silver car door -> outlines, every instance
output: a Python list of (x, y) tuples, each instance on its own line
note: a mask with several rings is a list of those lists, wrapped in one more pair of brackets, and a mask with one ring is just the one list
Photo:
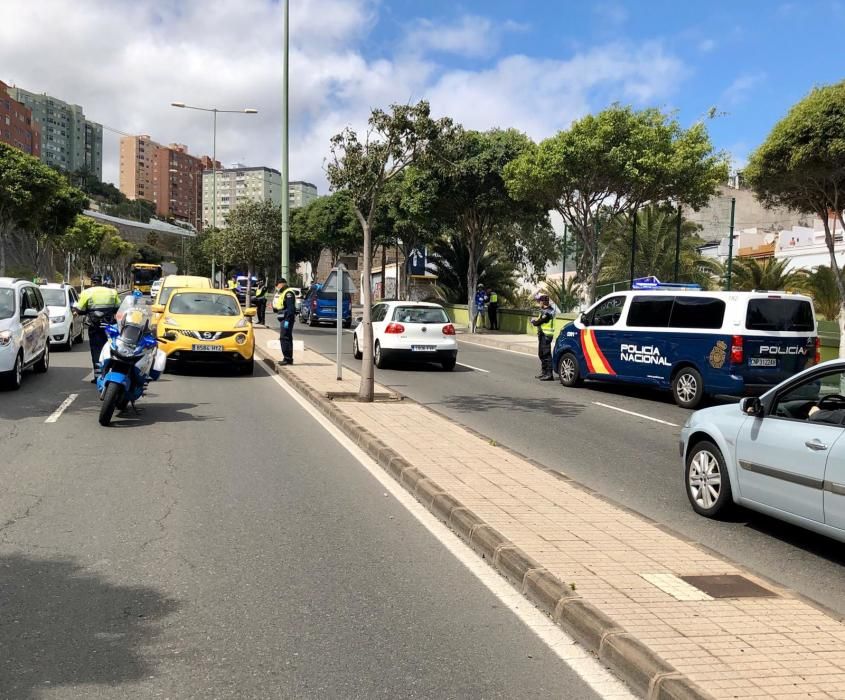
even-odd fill
[(825, 524), (845, 530), (845, 439), (839, 439), (829, 451), (824, 478), (824, 490), (823, 495)]

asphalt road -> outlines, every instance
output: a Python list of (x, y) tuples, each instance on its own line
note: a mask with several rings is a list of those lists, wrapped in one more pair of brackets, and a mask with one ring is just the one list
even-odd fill
[[(696, 515), (687, 503), (678, 451), (679, 431), (689, 412), (674, 405), (668, 393), (594, 383), (575, 389), (566, 389), (557, 382), (540, 383), (532, 377), (539, 372), (539, 361), (534, 357), (461, 342), (457, 366), (451, 374), (434, 365), (403, 366), (376, 371), (376, 380), (552, 468), (558, 469), (581, 483), (721, 553), (759, 573), (796, 590), (845, 615), (845, 551), (840, 543), (743, 509), (726, 522), (711, 521)], [(311, 328), (297, 324), (294, 335), (319, 352), (335, 356), (335, 327)], [(351, 355), (351, 331), (344, 335), (344, 363), (353, 368), (361, 366)]]
[[(138, 406), (105, 429), (97, 424), (99, 401), (87, 380), (89, 355), (81, 348), (71, 353), (55, 353), (48, 375), (26, 375), (22, 390), (0, 395), (0, 698), (436, 698), (597, 697), (583, 681), (453, 556), (263, 371), (252, 377), (195, 374), (165, 375)], [(79, 395), (54, 423), (44, 422), (72, 392)]]

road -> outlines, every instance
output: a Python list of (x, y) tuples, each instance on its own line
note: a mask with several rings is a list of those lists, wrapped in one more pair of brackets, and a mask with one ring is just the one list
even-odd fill
[[(267, 374), (258, 370), (254, 377), (190, 374), (164, 375), (138, 407), (104, 429), (97, 424), (98, 399), (89, 383), (88, 353), (82, 347), (70, 353), (56, 352), (48, 375), (27, 374), (21, 391), (0, 393), (0, 620), (0, 698), (422, 698), (599, 697), (530, 628), (437, 539)], [(55, 410), (72, 394), (78, 395), (59, 416)]]
[[(449, 374), (434, 364), (376, 370), (377, 381), (552, 468), (558, 469), (590, 488), (700, 543), (845, 615), (845, 556), (841, 544), (744, 509), (725, 522), (710, 521), (694, 514), (687, 501), (678, 454), (679, 429), (689, 412), (674, 405), (667, 393), (593, 383), (581, 388), (566, 389), (557, 382), (544, 384), (533, 379), (540, 367), (535, 357), (461, 342), (457, 368)], [(335, 328), (296, 325), (296, 337), (325, 355), (335, 355)], [(354, 369), (361, 365), (351, 356), (351, 331), (344, 335), (344, 363)]]

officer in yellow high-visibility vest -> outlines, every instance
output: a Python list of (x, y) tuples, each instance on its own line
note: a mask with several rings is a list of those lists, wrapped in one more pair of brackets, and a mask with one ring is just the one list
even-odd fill
[(498, 295), (492, 288), (488, 287), (486, 293), (489, 301), (487, 309), (489, 326), (490, 330), (498, 330), (498, 317), (497, 315), (499, 302), (498, 301)]
[(92, 275), (91, 280), (92, 286), (82, 291), (74, 308), (79, 313), (88, 316), (88, 334), (92, 361), (95, 377), (91, 382), (95, 384), (100, 355), (107, 339), (104, 327), (113, 322), (114, 316), (122, 302), (116, 290), (103, 285), (101, 275)]
[(267, 293), (266, 283), (263, 279), (258, 281), (253, 297), (257, 312), (257, 320), (259, 324), (265, 325)]
[(541, 364), (541, 373), (534, 378), (544, 381), (554, 381), (551, 348), (555, 327), (555, 312), (551, 305), (548, 295), (539, 294), (534, 297), (540, 304), (538, 317), (530, 321), (538, 330), (538, 354)]
[(293, 365), (293, 328), (296, 314), (295, 305), (296, 299), (295, 294), (288, 286), (285, 278), (281, 278), (277, 284), (276, 293), (272, 303), (273, 310), (277, 313), (280, 326), (280, 342), (283, 358), (280, 365)]
[(229, 290), (234, 292), (236, 288), (237, 284), (236, 282), (236, 278), (234, 276), (228, 280), (227, 285)]

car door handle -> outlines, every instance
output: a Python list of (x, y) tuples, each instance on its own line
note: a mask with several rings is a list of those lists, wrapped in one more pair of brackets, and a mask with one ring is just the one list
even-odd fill
[(824, 443), (817, 439), (813, 439), (805, 442), (805, 446), (812, 450), (817, 451), (823, 451), (828, 449), (828, 445)]

